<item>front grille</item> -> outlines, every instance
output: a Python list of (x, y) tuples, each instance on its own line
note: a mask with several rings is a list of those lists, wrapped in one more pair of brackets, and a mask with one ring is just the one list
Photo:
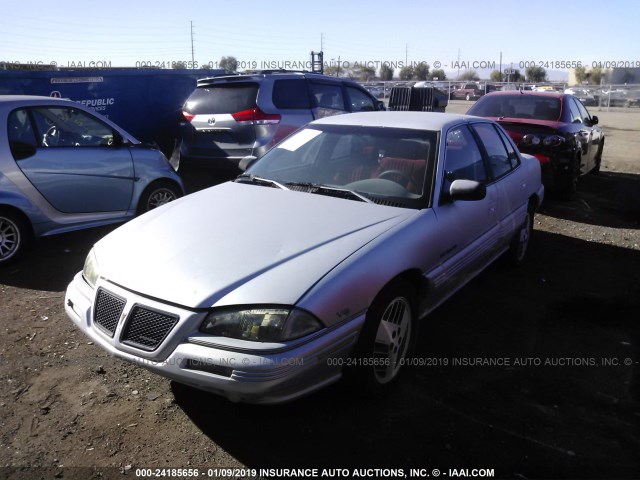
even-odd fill
[(153, 351), (160, 345), (178, 321), (178, 317), (165, 313), (137, 305), (132, 308), (130, 313), (121, 338), (121, 343), (125, 344), (148, 351)]
[(97, 326), (111, 337), (113, 337), (119, 319), (124, 309), (126, 302), (123, 298), (117, 296), (101, 288), (99, 288), (97, 292), (94, 310), (94, 321)]

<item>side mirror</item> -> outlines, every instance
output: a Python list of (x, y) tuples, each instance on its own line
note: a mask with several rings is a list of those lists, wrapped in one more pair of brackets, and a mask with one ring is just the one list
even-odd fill
[(240, 170), (244, 172), (245, 171), (257, 160), (257, 157), (253, 156), (247, 156), (243, 158), (240, 161), (238, 166)]
[(31, 144), (23, 142), (17, 141), (10, 141), (10, 149), (13, 156), (16, 161), (20, 160), (25, 159), (32, 156), (36, 154), (36, 147)]
[(123, 145), (124, 141), (123, 137), (122, 136), (117, 130), (113, 130), (113, 139), (111, 144), (110, 145), (114, 147), (119, 147)]
[(375, 107), (376, 105), (376, 110), (381, 111), (387, 110), (386, 109), (385, 105), (383, 101), (377, 101)]
[(591, 122), (593, 125), (597, 125), (599, 122), (599, 120), (597, 116), (592, 116), (591, 118)]
[(449, 191), (449, 197), (453, 200), (470, 201), (481, 200), (486, 197), (486, 189), (485, 185), (477, 181), (460, 179), (461, 180), (454, 180), (451, 185)]

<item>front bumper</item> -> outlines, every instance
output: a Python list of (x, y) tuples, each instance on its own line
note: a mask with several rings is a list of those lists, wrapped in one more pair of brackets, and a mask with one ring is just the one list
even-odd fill
[[(65, 300), (65, 310), (72, 322), (97, 344), (113, 355), (183, 384), (225, 396), (230, 400), (251, 403), (281, 403), (300, 397), (338, 380), (341, 376), (341, 362), (332, 360), (347, 357), (355, 344), (364, 321), (364, 313), (334, 328), (326, 329), (307, 340), (300, 339), (283, 348), (266, 350), (258, 346), (254, 349), (231, 348), (217, 344), (215, 337), (204, 335), (197, 330), (208, 313), (167, 304), (133, 293), (101, 279), (93, 290), (78, 273), (68, 287)], [(163, 341), (152, 352), (122, 343), (123, 334), (132, 310), (136, 305), (164, 312), (179, 319)], [(112, 336), (93, 321), (93, 308), (96, 292), (100, 287), (123, 299), (126, 303)]]

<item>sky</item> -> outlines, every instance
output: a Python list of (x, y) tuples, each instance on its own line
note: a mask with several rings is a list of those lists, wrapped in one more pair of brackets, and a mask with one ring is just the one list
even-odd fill
[(205, 64), (216, 67), (222, 56), (235, 56), (240, 68), (306, 68), (312, 51), (324, 51), (325, 64), (339, 62), (367, 64), (376, 68), (385, 63), (398, 68), (407, 63), (427, 62), (432, 68), (439, 66), (450, 75), (468, 69), (499, 68), (502, 54), (502, 68), (524, 68), (534, 62), (547, 70), (567, 71), (567, 66), (579, 64), (589, 67), (612, 61), (640, 67), (640, 2), (589, 0), (566, 2), (543, 0), (514, 1), (494, 0), (411, 1), (407, 0), (335, 0), (309, 1), (304, 0), (180, 1), (157, 0), (153, 3), (116, 0), (107, 2), (22, 0), (0, 0), (0, 62), (51, 64), (62, 66), (170, 66), (174, 63), (195, 61), (196, 67)]

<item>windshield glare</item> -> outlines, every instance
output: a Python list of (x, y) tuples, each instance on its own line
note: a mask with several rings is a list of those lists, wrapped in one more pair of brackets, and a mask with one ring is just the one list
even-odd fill
[(395, 198), (399, 200), (421, 198), (430, 182), (426, 177), (434, 158), (437, 132), (407, 129), (374, 127), (357, 127), (338, 125), (314, 125), (300, 131), (279, 144), (248, 170), (247, 174), (275, 180), (285, 185), (304, 183), (334, 187), (355, 191), (371, 198), (375, 201), (376, 197)]

